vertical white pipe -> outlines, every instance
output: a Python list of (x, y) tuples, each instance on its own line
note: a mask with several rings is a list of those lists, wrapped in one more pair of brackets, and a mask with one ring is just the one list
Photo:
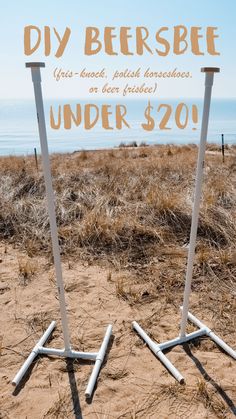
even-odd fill
[(188, 315), (189, 303), (189, 299), (191, 291), (191, 287), (193, 268), (195, 252), (196, 242), (198, 223), (201, 194), (203, 175), (204, 165), (204, 161), (207, 137), (209, 116), (211, 98), (211, 94), (214, 76), (214, 72), (219, 72), (219, 68), (204, 68), (200, 71), (205, 72), (205, 87), (204, 102), (202, 120), (200, 141), (198, 157), (195, 188), (194, 199), (191, 228), (188, 256), (186, 277), (184, 293), (184, 298), (182, 314), (180, 335), (181, 337), (185, 336), (186, 330), (186, 326)]
[(30, 67), (32, 76), (37, 114), (39, 134), (42, 154), (42, 159), (44, 176), (46, 188), (46, 193), (47, 199), (51, 233), (52, 245), (58, 292), (59, 298), (62, 327), (65, 348), (65, 352), (70, 350), (70, 343), (67, 318), (65, 297), (62, 274), (61, 262), (56, 221), (56, 217), (54, 201), (54, 194), (52, 184), (49, 155), (44, 110), (42, 93), (40, 67), (45, 67), (45, 63), (26, 63), (26, 67)]

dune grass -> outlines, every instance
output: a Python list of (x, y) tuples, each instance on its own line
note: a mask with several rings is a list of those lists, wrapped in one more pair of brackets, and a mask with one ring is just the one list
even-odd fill
[[(146, 148), (144, 158), (142, 149), (122, 149), (99, 152), (83, 152), (72, 155), (52, 155), (53, 182), (56, 195), (57, 220), (62, 254), (71, 254), (85, 251), (94, 256), (102, 256), (108, 258), (113, 256), (130, 260), (134, 263), (152, 256), (153, 248), (165, 245), (183, 245), (188, 242), (191, 219), (191, 212), (196, 160), (196, 148), (189, 146), (179, 147), (171, 146)], [(0, 238), (20, 244), (31, 255), (40, 252), (49, 252), (51, 247), (48, 216), (46, 209), (44, 183), (41, 170), (37, 174), (33, 158), (10, 157), (1, 159), (0, 212)], [(199, 237), (203, 243), (216, 248), (227, 247), (235, 239), (236, 231), (232, 212), (235, 202), (235, 192), (232, 179), (235, 175), (234, 159), (228, 158), (228, 164), (223, 166), (218, 157), (207, 159), (204, 195), (199, 228)]]
[[(62, 256), (68, 258), (78, 257), (85, 260), (107, 262), (116, 269), (136, 270), (136, 283), (139, 278), (155, 279), (157, 291), (167, 293), (174, 288), (182, 287), (190, 229), (197, 151), (196, 146), (171, 146), (121, 148), (104, 151), (88, 152), (84, 151), (66, 155), (52, 155), (51, 160), (53, 183), (56, 199), (56, 208), (59, 238)], [(51, 245), (48, 215), (46, 209), (45, 190), (40, 158), (38, 173), (35, 167), (34, 157), (6, 157), (0, 159), (0, 239), (17, 245), (24, 249), (29, 257), (40, 254), (51, 254)], [(198, 233), (196, 272), (200, 275), (206, 274), (228, 280), (229, 271), (233, 273), (236, 259), (235, 244), (236, 235), (235, 210), (236, 193), (235, 188), (236, 169), (234, 150), (223, 165), (220, 154), (206, 155), (205, 177)], [(129, 292), (137, 301), (137, 284), (133, 283), (131, 291), (129, 282)], [(127, 281), (119, 279), (118, 293), (122, 294)], [(150, 296), (149, 291), (141, 289), (140, 292)], [(159, 264), (163, 268), (160, 274)], [(155, 268), (158, 264), (158, 274)]]

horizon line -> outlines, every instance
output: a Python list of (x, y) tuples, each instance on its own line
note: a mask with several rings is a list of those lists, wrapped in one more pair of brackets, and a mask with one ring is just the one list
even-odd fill
[[(136, 100), (134, 101), (149, 100), (164, 100), (168, 99), (171, 100), (184, 99), (191, 100), (200, 99), (204, 100), (202, 96), (191, 96), (193, 97), (185, 96), (178, 97), (172, 96), (159, 97), (143, 96), (142, 98), (132, 97), (133, 98), (120, 96), (112, 97), (106, 97), (102, 96), (93, 98), (89, 97), (85, 96), (87, 97), (44, 97), (44, 100), (88, 100), (99, 101), (104, 99), (107, 100), (107, 99), (111, 101), (118, 100), (124, 100), (129, 101)], [(1, 101), (8, 100), (32, 100), (34, 99), (33, 95), (32, 97), (10, 97), (0, 98)], [(228, 99), (229, 100), (236, 100), (236, 96), (217, 96), (212, 98), (212, 100)]]

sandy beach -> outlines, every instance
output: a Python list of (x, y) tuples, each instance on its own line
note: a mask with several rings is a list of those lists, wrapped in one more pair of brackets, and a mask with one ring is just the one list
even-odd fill
[[(133, 320), (138, 321), (150, 336), (158, 342), (174, 338), (179, 334), (180, 313), (185, 277), (197, 152), (196, 146), (129, 147), (93, 152), (82, 152), (64, 155), (53, 155), (51, 159), (54, 187), (56, 195), (57, 219), (72, 345), (76, 350), (97, 351), (109, 322), (113, 325), (113, 334), (92, 400), (86, 401), (83, 395), (93, 364), (44, 356), (38, 357), (19, 388), (14, 389), (10, 382), (33, 347), (53, 319), (58, 324), (47, 346), (62, 348), (63, 344), (54, 269), (52, 259), (49, 224), (46, 208), (44, 183), (40, 158), (38, 172), (33, 157), (6, 157), (0, 159), (0, 236), (1, 362), (0, 368), (1, 386), (1, 419), (77, 418), (101, 419), (142, 418), (164, 419), (171, 418), (233, 418), (236, 414), (236, 363), (207, 338), (198, 339), (187, 345), (174, 347), (168, 352), (168, 356), (185, 378), (185, 385), (179, 385), (133, 330), (131, 324)], [(236, 350), (236, 180), (235, 147), (227, 149), (224, 164), (217, 146), (209, 146), (206, 156), (205, 174), (190, 306), (193, 313)], [(188, 332), (196, 328), (189, 322)]]

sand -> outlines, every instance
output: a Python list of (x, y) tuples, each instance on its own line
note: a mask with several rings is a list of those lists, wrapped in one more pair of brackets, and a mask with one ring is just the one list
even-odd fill
[[(92, 365), (76, 361), (67, 363), (64, 359), (44, 357), (38, 357), (30, 373), (23, 382), (19, 389), (14, 391), (11, 381), (29, 352), (52, 320), (57, 320), (57, 326), (52, 339), (48, 345), (59, 348), (63, 345), (53, 267), (45, 257), (34, 257), (30, 259), (24, 252), (3, 243), (0, 247), (1, 334), (2, 345), (0, 370), (1, 378), (1, 418), (120, 418), (227, 418), (234, 417), (236, 410), (234, 405), (236, 398), (236, 363), (225, 354), (211, 341), (204, 339), (184, 348), (179, 346), (172, 349), (167, 355), (185, 377), (186, 384), (182, 386), (178, 384), (135, 333), (131, 329), (131, 322), (136, 319), (158, 342), (178, 336), (180, 314), (178, 308), (178, 301), (174, 304), (163, 297), (148, 300), (144, 285), (143, 304), (131, 304), (123, 298), (117, 285), (121, 273), (102, 266), (74, 261), (63, 261), (63, 268), (72, 344), (75, 349), (93, 351), (98, 349), (107, 325), (113, 323), (113, 336), (106, 361), (102, 368), (93, 398), (89, 403), (85, 400), (84, 393)], [(198, 294), (194, 290), (191, 300), (191, 307), (196, 315), (211, 328), (213, 319), (200, 311)], [(235, 348), (235, 333), (225, 333), (224, 339)], [(224, 318), (226, 328), (228, 320)]]

